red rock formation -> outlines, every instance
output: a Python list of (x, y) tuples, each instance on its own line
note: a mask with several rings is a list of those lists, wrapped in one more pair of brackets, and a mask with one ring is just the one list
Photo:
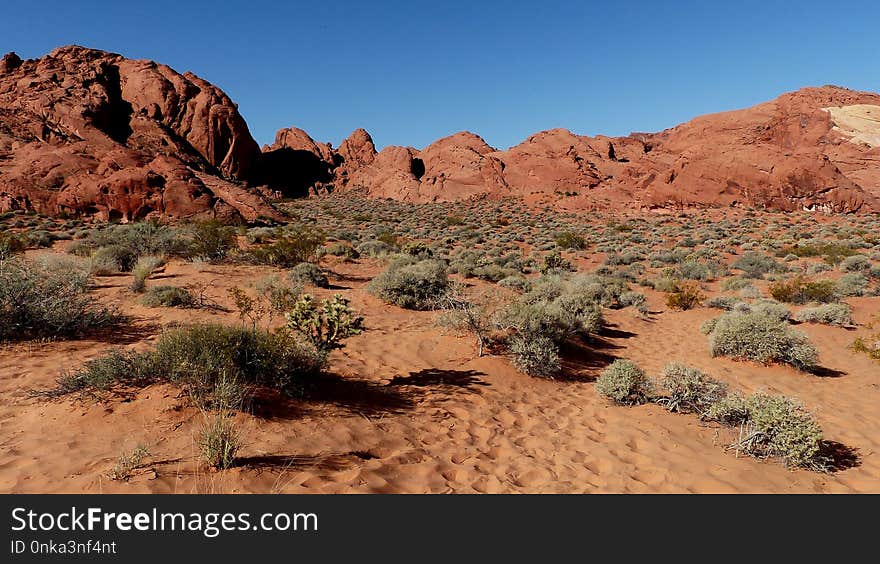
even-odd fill
[(422, 149), (390, 146), (377, 153), (372, 139), (364, 129), (356, 130), (336, 149), (296, 128), (280, 129), (273, 144), (259, 151), (234, 103), (219, 89), (190, 73), (180, 74), (166, 66), (81, 47), (62, 47), (41, 59), (23, 61), (12, 52), (0, 59), (0, 211), (22, 208), (48, 213), (72, 212), (128, 220), (149, 216), (233, 215), (253, 220), (263, 217), (281, 218), (260, 194), (306, 195), (327, 190), (358, 190), (368, 195), (418, 201), (454, 200), (482, 196), (554, 199), (572, 207), (764, 206), (780, 210), (880, 211), (880, 95), (834, 87), (806, 88), (752, 108), (704, 116), (662, 132), (614, 138), (581, 136), (560, 128), (541, 132), (504, 151), (495, 150), (476, 134), (461, 132), (439, 140)]
[[(561, 128), (542, 132), (505, 151), (496, 151), (473, 133), (459, 133), (439, 140), (424, 149), (387, 147), (374, 158), (371, 140), (365, 158), (351, 158), (348, 139), (330, 158), (331, 182), (338, 189), (358, 189), (370, 195), (417, 201), (451, 200), (483, 195), (492, 197), (564, 194), (566, 204), (587, 207), (751, 206), (785, 210), (880, 211), (880, 96), (834, 87), (802, 89), (753, 108), (704, 116), (660, 133), (615, 138), (579, 136)], [(355, 162), (353, 169), (337, 167), (336, 162)]]
[(635, 165), (654, 176), (645, 185), (642, 200), (650, 205), (667, 205), (671, 203), (693, 203), (715, 205), (743, 204), (784, 210), (819, 209), (844, 212), (880, 208), (880, 149), (852, 143), (834, 127), (828, 108), (868, 104), (880, 106), (880, 96), (833, 87), (803, 89), (748, 109), (704, 116), (647, 138), (654, 149)]
[[(233, 181), (247, 179), (260, 153), (234, 103), (215, 86), (189, 73), (181, 75), (166, 66), (149, 61), (133, 61), (112, 53), (74, 46), (59, 48), (41, 59), (23, 61), (11, 53), (0, 62), (0, 210), (15, 208), (31, 209), (44, 213), (79, 213), (126, 220), (155, 215), (178, 217), (201, 215), (237, 215), (248, 220), (279, 216), (268, 204)], [(211, 188), (202, 179), (214, 175)]]

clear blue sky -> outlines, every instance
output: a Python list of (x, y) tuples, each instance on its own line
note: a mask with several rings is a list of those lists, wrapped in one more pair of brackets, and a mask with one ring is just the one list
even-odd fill
[(391, 144), (423, 146), (440, 137), (464, 129), (479, 133), (492, 145), (505, 149), (537, 131), (562, 126), (578, 133), (620, 135), (635, 131), (657, 131), (704, 113), (749, 106), (805, 85), (836, 84), (862, 90), (880, 91), (880, 2), (752, 1), (722, 2), (700, 1), (541, 2), (445, 1), (302, 2), (165, 0), (147, 2), (46, 0), (7, 3), (0, 18), (0, 52), (14, 50), (26, 59), (41, 56), (57, 46), (74, 43), (166, 63), (181, 72), (189, 70), (218, 85), (235, 100), (259, 143), (270, 142), (278, 128), (295, 125), (336, 146), (356, 126), (367, 129), (380, 147)]

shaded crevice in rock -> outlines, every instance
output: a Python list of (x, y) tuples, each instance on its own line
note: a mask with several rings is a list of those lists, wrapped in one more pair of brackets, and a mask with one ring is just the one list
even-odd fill
[(131, 104), (123, 99), (120, 81), (119, 67), (112, 64), (102, 65), (101, 71), (96, 79), (104, 88), (108, 97), (102, 104), (88, 108), (84, 112), (84, 117), (95, 127), (118, 143), (125, 144), (132, 133), (131, 120), (133, 109)]
[(410, 172), (417, 180), (421, 180), (424, 175), (426, 170), (424, 161), (420, 158), (417, 157), (412, 159), (410, 166)]

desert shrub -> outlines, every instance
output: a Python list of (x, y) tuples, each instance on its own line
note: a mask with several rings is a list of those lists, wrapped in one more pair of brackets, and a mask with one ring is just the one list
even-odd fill
[(552, 251), (544, 257), (543, 264), (541, 268), (541, 273), (549, 273), (561, 271), (573, 271), (573, 266), (570, 262), (563, 258), (561, 254), (557, 251)]
[(778, 302), (771, 300), (762, 299), (755, 302), (748, 307), (749, 308), (743, 312), (752, 312), (770, 317), (780, 321), (788, 321), (791, 317), (791, 312), (786, 306)]
[(144, 352), (116, 351), (88, 362), (79, 370), (61, 376), (55, 393), (69, 393), (79, 391), (105, 391), (120, 386), (140, 386), (159, 381), (167, 381), (181, 386), (200, 404), (208, 405), (220, 401), (212, 399), (216, 389), (230, 388), (230, 382), (236, 387), (262, 386), (288, 392), (298, 390), (306, 377), (317, 373), (324, 367), (325, 359), (310, 342), (284, 334), (213, 324), (205, 324), (169, 330), (161, 335), (153, 349)]
[(572, 231), (564, 231), (556, 236), (554, 241), (560, 248), (576, 250), (584, 249), (586, 245), (586, 241), (583, 237)]
[(526, 336), (547, 337), (558, 344), (575, 335), (586, 335), (597, 332), (604, 323), (601, 308), (590, 296), (567, 291), (556, 295), (541, 295), (542, 289), (539, 287), (521, 296), (506, 309), (501, 316), (500, 321), (504, 326), (515, 329), (518, 334)]
[(242, 441), (233, 420), (225, 413), (220, 412), (209, 417), (199, 436), (199, 447), (202, 456), (209, 466), (222, 470), (232, 467), (236, 459), (236, 455), (242, 446)]
[(27, 245), (24, 239), (12, 233), (0, 232), (0, 260), (5, 260), (10, 258), (19, 253), (23, 252)]
[(523, 293), (529, 291), (531, 287), (529, 280), (521, 275), (510, 275), (498, 281), (498, 285), (503, 287), (512, 289)]
[(850, 273), (842, 276), (837, 280), (836, 287), (837, 293), (841, 296), (851, 297), (852, 296), (861, 296), (865, 294), (869, 282), (866, 276), (860, 273)]
[(730, 311), (734, 309), (739, 304), (745, 303), (741, 299), (733, 296), (717, 296), (707, 300), (705, 303), (706, 306), (712, 308)]
[(542, 336), (513, 335), (509, 340), (510, 351), (513, 356), (513, 364), (520, 371), (531, 376), (540, 377), (552, 377), (562, 369), (558, 352), (558, 347), (552, 339)]
[(668, 294), (666, 302), (669, 307), (682, 310), (688, 310), (699, 306), (701, 302), (705, 297), (698, 283), (692, 282), (679, 282), (674, 286), (674, 290)]
[(753, 312), (747, 313), (730, 312), (721, 316), (704, 325), (703, 330), (709, 334), (710, 349), (713, 356), (726, 356), (740, 360), (751, 360), (762, 363), (780, 362), (789, 364), (801, 370), (810, 370), (815, 368), (818, 354), (814, 346), (810, 343), (805, 335), (793, 329), (783, 321), (766, 314)]
[(329, 255), (342, 257), (346, 259), (356, 259), (360, 257), (360, 253), (352, 246), (341, 243), (335, 243), (328, 247), (326, 252)]
[(852, 325), (852, 309), (849, 305), (842, 303), (834, 303), (830, 304), (824, 304), (814, 307), (810, 307), (804, 308), (795, 315), (795, 321), (802, 322), (818, 323), (837, 326), (848, 326)]
[(799, 404), (787, 397), (756, 393), (746, 397), (735, 394), (719, 401), (710, 408), (706, 418), (730, 425), (741, 426), (740, 438), (730, 448), (761, 458), (772, 456), (781, 458), (788, 465), (824, 471), (828, 462), (822, 459), (821, 450), (823, 438), (821, 428), (815, 418)]
[(217, 220), (212, 220), (194, 222), (190, 227), (191, 238), (188, 251), (190, 256), (213, 262), (220, 261), (226, 258), (231, 251), (238, 248), (235, 227), (224, 224)]
[(119, 456), (114, 466), (108, 474), (108, 477), (113, 480), (128, 480), (132, 475), (133, 471), (140, 467), (144, 459), (150, 454), (148, 449), (144, 444), (139, 444), (130, 451), (123, 451)]
[(813, 275), (832, 270), (832, 266), (831, 266), (823, 262), (819, 262), (810, 264), (807, 268), (806, 274)]
[(250, 258), (254, 263), (282, 267), (292, 267), (305, 262), (316, 262), (318, 258), (318, 251), (325, 242), (325, 236), (322, 231), (306, 228), (297, 228), (285, 232), (276, 238), (272, 243), (251, 249), (249, 253)]
[(647, 285), (658, 291), (669, 293), (677, 291), (680, 281), (670, 276), (660, 276), (662, 277), (647, 281)]
[(793, 254), (798, 257), (809, 257), (822, 256), (825, 262), (832, 265), (839, 264), (845, 257), (854, 256), (857, 252), (850, 247), (836, 243), (824, 243), (819, 245), (807, 244), (800, 244), (794, 247), (788, 247), (780, 251), (784, 254)]
[(269, 241), (275, 236), (275, 230), (267, 227), (255, 227), (257, 228), (248, 229), (245, 235), (246, 241), (250, 244), (261, 244)]
[(772, 283), (769, 288), (771, 296), (777, 301), (794, 304), (802, 304), (812, 302), (827, 303), (836, 301), (838, 288), (836, 283), (832, 280), (823, 280), (811, 281), (800, 275), (792, 278)]
[(704, 418), (731, 426), (743, 425), (749, 419), (749, 411), (748, 398), (737, 392), (725, 396), (712, 404), (704, 415)]
[(303, 285), (311, 285), (322, 288), (329, 288), (329, 281), (326, 273), (320, 267), (313, 263), (303, 262), (293, 267), (288, 274), (288, 280), (293, 283)]
[(447, 289), (449, 284), (446, 269), (441, 262), (431, 259), (418, 261), (412, 257), (394, 259), (385, 271), (372, 280), (368, 286), (369, 290), (385, 301), (407, 309), (423, 310), (432, 308), (436, 302), (444, 293)]
[(102, 306), (89, 294), (89, 275), (85, 270), (59, 262), (31, 261), (13, 259), (0, 262), (0, 341), (36, 338), (67, 338), (80, 336), (88, 331), (117, 325), (123, 320), (113, 309)]
[(666, 396), (661, 397), (657, 401), (673, 412), (691, 412), (704, 413), (714, 404), (727, 395), (727, 385), (710, 377), (699, 370), (680, 364), (673, 363), (666, 366), (663, 373), (662, 383), (667, 392)]
[(375, 240), (367, 240), (360, 244), (357, 248), (358, 253), (365, 256), (376, 258), (385, 256), (395, 252), (395, 248), (383, 241)]
[(299, 283), (290, 284), (286, 284), (281, 281), (277, 275), (270, 275), (258, 281), (254, 286), (257, 291), (260, 298), (268, 307), (270, 313), (284, 313), (294, 305), (302, 292), (302, 287)]
[(433, 257), (433, 253), (426, 243), (419, 241), (410, 241), (401, 246), (401, 253), (419, 258), (425, 259)]
[(685, 279), (706, 281), (711, 280), (717, 277), (726, 275), (727, 271), (725, 266), (715, 261), (700, 262), (695, 260), (685, 260), (678, 265), (675, 269), (676, 276)]
[(512, 275), (515, 275), (516, 271), (506, 268), (496, 264), (489, 264), (475, 268), (472, 272), (472, 275), (480, 279), (492, 282), (497, 282)]
[(646, 305), (647, 299), (645, 295), (639, 292), (628, 291), (620, 294), (617, 300), (620, 307), (629, 307), (640, 308)]
[(753, 287), (753, 283), (750, 279), (742, 277), (735, 277), (724, 280), (722, 283), (721, 287), (723, 291), (738, 291), (748, 287)]
[(132, 269), (132, 273), (133, 279), (129, 287), (134, 292), (139, 293), (144, 291), (146, 280), (155, 270), (164, 264), (164, 258), (150, 255), (146, 255), (138, 258)]
[(754, 251), (749, 251), (745, 253), (732, 264), (732, 267), (741, 270), (746, 277), (759, 279), (764, 277), (766, 273), (777, 273), (784, 272), (785, 267), (781, 265), (771, 257)]
[(131, 271), (138, 258), (137, 255), (131, 248), (120, 245), (111, 245), (99, 248), (91, 255), (92, 267), (92, 272), (97, 275), (105, 275)]
[(185, 288), (167, 285), (153, 287), (146, 291), (141, 299), (141, 303), (148, 307), (172, 307), (189, 308), (196, 307), (197, 303), (196, 297), (188, 290)]
[(599, 393), (611, 399), (619, 405), (634, 405), (647, 402), (652, 394), (653, 386), (651, 382), (640, 368), (631, 361), (623, 359), (617, 359), (603, 371), (596, 381), (596, 388)]
[(350, 309), (348, 300), (336, 293), (331, 299), (322, 300), (319, 304), (315, 302), (311, 295), (304, 294), (285, 315), (287, 322), (287, 329), (305, 336), (315, 347), (319, 351), (325, 354), (335, 349), (342, 348), (342, 340), (361, 333), (363, 329), (363, 318), (358, 315)]
[(880, 332), (866, 337), (857, 337), (851, 346), (854, 351), (866, 354), (874, 360), (880, 360)]
[(844, 272), (865, 272), (870, 270), (872, 265), (870, 260), (865, 255), (855, 255), (843, 259), (839, 266), (840, 270)]
[(184, 256), (189, 254), (192, 234), (183, 232), (179, 229), (153, 221), (146, 221), (128, 224), (108, 226), (104, 228), (87, 231), (82, 238), (69, 247), (69, 252), (81, 256), (90, 256), (103, 247), (116, 247), (114, 254), (128, 262), (129, 266), (120, 271), (128, 271), (138, 257), (151, 255), (160, 256)]

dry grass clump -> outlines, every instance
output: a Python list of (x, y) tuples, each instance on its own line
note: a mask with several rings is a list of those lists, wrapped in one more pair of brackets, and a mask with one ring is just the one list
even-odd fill
[(71, 338), (81, 336), (89, 331), (118, 325), (124, 319), (113, 309), (102, 306), (89, 293), (90, 277), (87, 271), (74, 262), (61, 260), (29, 260), (13, 259), (0, 262), (0, 341), (40, 338)]

